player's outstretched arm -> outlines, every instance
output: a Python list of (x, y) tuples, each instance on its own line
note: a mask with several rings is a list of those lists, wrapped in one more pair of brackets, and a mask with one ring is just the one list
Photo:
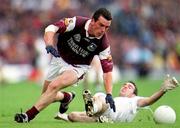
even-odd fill
[(175, 89), (179, 84), (179, 82), (175, 79), (177, 78), (173, 77), (171, 78), (168, 74), (162, 85), (160, 89), (158, 90), (160, 91), (155, 92), (152, 96), (148, 97), (147, 98), (138, 100), (138, 106), (141, 107), (147, 106), (152, 104), (154, 103), (162, 97), (167, 91)]

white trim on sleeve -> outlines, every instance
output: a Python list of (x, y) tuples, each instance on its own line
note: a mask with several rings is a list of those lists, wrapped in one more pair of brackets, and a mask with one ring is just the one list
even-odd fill
[(99, 56), (100, 60), (107, 59), (110, 55), (111, 54), (110, 51), (110, 46), (108, 47), (103, 51), (99, 53)]
[(45, 28), (45, 32), (55, 32), (55, 34), (58, 30), (60, 28), (56, 26), (51, 24), (50, 26), (49, 24), (49, 26)]
[(76, 17), (72, 17), (74, 18), (69, 18), (65, 19), (68, 20), (68, 22), (67, 20), (68, 24), (66, 28), (66, 32), (68, 32), (74, 29), (75, 27), (76, 21)]

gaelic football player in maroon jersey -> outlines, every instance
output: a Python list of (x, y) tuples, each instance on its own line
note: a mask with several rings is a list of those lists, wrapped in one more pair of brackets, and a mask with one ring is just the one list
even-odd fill
[[(47, 53), (49, 53), (53, 56), (50, 64), (48, 73), (46, 79), (44, 83), (43, 90), (42, 94), (38, 101), (28, 110), (24, 113), (17, 113), (15, 116), (15, 121), (19, 123), (28, 122), (35, 118), (36, 115), (50, 104), (54, 102), (61, 102), (59, 110), (60, 113), (64, 113), (67, 111), (69, 103), (72, 101), (75, 95), (73, 92), (65, 92), (59, 91), (62, 89), (77, 83), (83, 77), (90, 67), (90, 63), (95, 55), (99, 55), (98, 56), (100, 60), (103, 72), (104, 85), (106, 93), (105, 101), (109, 104), (111, 109), (115, 112), (115, 108), (114, 101), (112, 97), (112, 75), (113, 63), (111, 55), (110, 46), (108, 38), (106, 33), (109, 28), (111, 24), (112, 18), (111, 14), (108, 10), (104, 8), (100, 8), (94, 13), (91, 19), (87, 18), (88, 17), (75, 16), (71, 18), (66, 18), (62, 19), (55, 23), (48, 25), (45, 30), (44, 39), (46, 46)], [(55, 35), (58, 34), (57, 42), (55, 42)]]

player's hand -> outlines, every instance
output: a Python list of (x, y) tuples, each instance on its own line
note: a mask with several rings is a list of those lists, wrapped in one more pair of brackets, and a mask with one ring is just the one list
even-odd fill
[(111, 94), (107, 94), (105, 99), (107, 104), (108, 102), (110, 104), (110, 108), (113, 109), (114, 112), (116, 112), (116, 110), (115, 106), (114, 101)]
[(47, 53), (51, 53), (54, 57), (60, 57), (59, 53), (58, 52), (52, 45), (48, 45), (47, 47), (46, 45), (46, 49)]
[(175, 89), (179, 84), (179, 82), (175, 79), (177, 78), (173, 77), (171, 78), (169, 74), (167, 74), (166, 79), (165, 79), (163, 84), (161, 88), (164, 92), (168, 91), (169, 90)]

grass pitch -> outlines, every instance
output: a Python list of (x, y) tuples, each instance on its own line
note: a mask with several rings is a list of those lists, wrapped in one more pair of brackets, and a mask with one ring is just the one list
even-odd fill
[[(45, 109), (33, 120), (29, 123), (23, 124), (19, 124), (14, 121), (14, 114), (20, 111), (22, 107), (23, 112), (32, 107), (32, 106), (36, 101), (39, 97), (41, 93), (41, 87), (34, 83), (26, 81), (21, 83), (13, 84), (1, 84), (0, 87), (0, 128), (61, 128), (65, 127), (82, 128), (84, 127), (89, 128), (95, 127), (102, 128), (154, 128), (180, 128), (180, 101), (179, 103), (180, 95), (180, 86), (175, 90), (171, 91), (166, 94), (157, 102), (150, 107), (154, 111), (158, 106), (163, 105), (168, 105), (172, 107), (176, 112), (176, 123), (171, 125), (163, 124), (157, 124), (153, 121), (152, 114), (148, 109), (144, 109), (139, 112), (135, 119), (132, 123), (116, 123), (112, 124), (90, 123), (73, 123), (61, 121), (53, 119), (53, 118), (59, 107), (59, 103), (54, 103), (49, 106)], [(162, 81), (163, 80), (155, 81), (150, 80), (146, 79), (141, 80), (136, 80), (135, 82), (138, 86), (138, 92), (140, 96), (149, 96), (160, 88)], [(83, 111), (84, 109), (82, 94), (83, 86), (80, 84), (76, 87), (67, 87), (66, 91), (76, 91), (76, 96), (70, 105), (68, 112), (75, 111)], [(113, 97), (117, 96), (121, 84), (126, 81), (120, 81), (119, 83), (114, 85), (113, 92)], [(92, 84), (89, 89), (94, 93), (94, 88)]]

